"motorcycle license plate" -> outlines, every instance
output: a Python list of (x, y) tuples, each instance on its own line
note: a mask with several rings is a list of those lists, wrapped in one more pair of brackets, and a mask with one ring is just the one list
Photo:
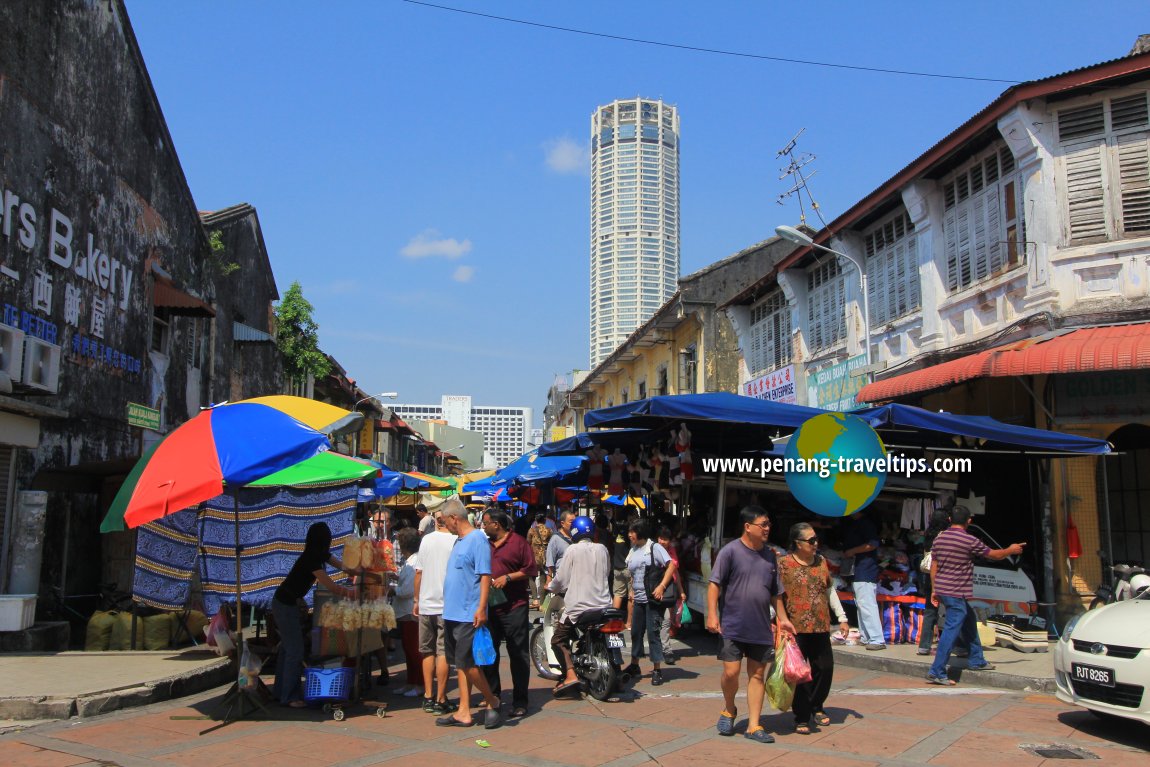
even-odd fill
[(1094, 666), (1076, 663), (1072, 663), (1072, 676), (1073, 680), (1091, 683), (1114, 688), (1115, 684), (1114, 670)]
[(607, 648), (624, 648), (624, 641), (622, 636), (617, 634), (608, 634), (606, 636)]

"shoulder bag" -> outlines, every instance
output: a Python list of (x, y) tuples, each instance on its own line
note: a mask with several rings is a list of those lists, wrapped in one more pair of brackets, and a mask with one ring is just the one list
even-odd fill
[(662, 601), (654, 599), (653, 592), (662, 582), (669, 564), (656, 564), (654, 558), (654, 544), (649, 547), (649, 562), (644, 573), (644, 586), (649, 602), (657, 602), (663, 605), (676, 604), (678, 597), (678, 588), (673, 579), (665, 588)]

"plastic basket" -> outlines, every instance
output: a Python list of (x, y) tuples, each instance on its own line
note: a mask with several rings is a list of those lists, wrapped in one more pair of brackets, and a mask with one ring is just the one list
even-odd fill
[(332, 669), (318, 668), (305, 668), (305, 674), (304, 697), (305, 701), (337, 700), (341, 701), (349, 699), (354, 675), (354, 667), (341, 667)]

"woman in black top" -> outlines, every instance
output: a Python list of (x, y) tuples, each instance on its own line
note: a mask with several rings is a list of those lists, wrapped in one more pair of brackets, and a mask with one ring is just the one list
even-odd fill
[(340, 570), (344, 569), (342, 562), (331, 554), (331, 531), (326, 523), (319, 522), (309, 526), (304, 548), (288, 575), (277, 589), (272, 600), (272, 610), (280, 636), (281, 642), (277, 663), (275, 692), (280, 704), (298, 708), (305, 705), (300, 687), (304, 655), (304, 644), (298, 600), (303, 599), (317, 580), (334, 594), (350, 598), (355, 596), (355, 590), (338, 585), (327, 574), (325, 568), (328, 564)]

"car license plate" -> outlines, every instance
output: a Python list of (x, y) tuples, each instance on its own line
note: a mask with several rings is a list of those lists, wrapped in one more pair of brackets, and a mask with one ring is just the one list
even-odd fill
[(1077, 681), (1081, 681), (1111, 687), (1115, 686), (1114, 670), (1110, 669), (1076, 663), (1072, 663), (1072, 678)]
[(606, 634), (607, 646), (609, 648), (624, 648), (624, 641), (622, 636), (617, 634)]

